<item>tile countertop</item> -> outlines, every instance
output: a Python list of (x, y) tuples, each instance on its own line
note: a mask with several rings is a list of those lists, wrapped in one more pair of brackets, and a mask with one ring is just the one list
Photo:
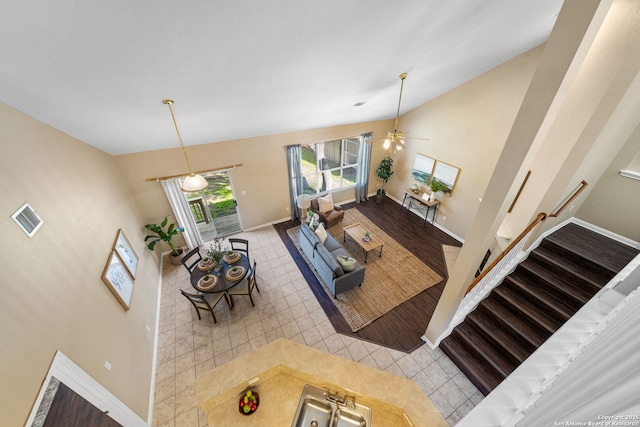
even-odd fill
[[(426, 395), (414, 382), (380, 370), (285, 339), (279, 339), (201, 375), (196, 381), (196, 397), (198, 405), (207, 412), (209, 425), (236, 426), (291, 426), (304, 385), (311, 384), (343, 395), (354, 396), (356, 401), (370, 407), (372, 411), (371, 424), (376, 427), (388, 426), (443, 427), (449, 426)], [(247, 416), (239, 413), (239, 397), (248, 387), (260, 394), (260, 405), (254, 414)], [(250, 387), (249, 381), (260, 378)]]

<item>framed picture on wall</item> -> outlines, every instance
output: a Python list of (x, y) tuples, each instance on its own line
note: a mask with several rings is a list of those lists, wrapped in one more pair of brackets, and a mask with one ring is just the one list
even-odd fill
[(121, 259), (116, 250), (112, 250), (109, 255), (107, 262), (102, 275), (102, 279), (107, 286), (124, 309), (128, 311), (130, 307), (134, 283), (134, 280), (122, 259)]
[(443, 162), (439, 160), (436, 163), (435, 168), (433, 174), (433, 179), (445, 185), (449, 190), (450, 195), (454, 188), (457, 181), (460, 170), (459, 168), (449, 164)]
[(417, 153), (414, 163), (412, 174), (413, 179), (422, 184), (428, 186), (431, 180), (436, 162), (436, 160), (432, 158), (419, 153)]
[(135, 278), (137, 269), (138, 261), (138, 257), (127, 238), (122, 229), (119, 229), (112, 249), (116, 251), (120, 257), (124, 264), (127, 269), (133, 278)]

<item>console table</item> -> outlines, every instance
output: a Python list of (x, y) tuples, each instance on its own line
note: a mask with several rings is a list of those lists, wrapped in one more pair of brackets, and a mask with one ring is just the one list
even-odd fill
[[(408, 203), (406, 208), (410, 210), (412, 203), (419, 211), (424, 210), (425, 212), (424, 217), (425, 223), (427, 222), (434, 223), (437, 211), (440, 201), (436, 200), (430, 201), (421, 196), (426, 195), (423, 193), (415, 194), (412, 190), (405, 190), (403, 199), (402, 204), (402, 208), (405, 208), (405, 204), (408, 198)], [(429, 214), (431, 211), (433, 212), (431, 216), (431, 220), (429, 222)]]

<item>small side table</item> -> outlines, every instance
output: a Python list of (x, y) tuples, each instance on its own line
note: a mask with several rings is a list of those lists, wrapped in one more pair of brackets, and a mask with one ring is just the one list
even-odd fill
[[(412, 205), (416, 207), (420, 211), (425, 210), (424, 218), (425, 224), (428, 222), (432, 224), (434, 223), (436, 218), (437, 210), (441, 202), (437, 200), (429, 201), (431, 200), (426, 200), (419, 195), (415, 194), (410, 190), (406, 190), (403, 199), (402, 207), (404, 207), (406, 199), (410, 199), (406, 208), (410, 210)], [(429, 212), (433, 212), (431, 216), (431, 220), (429, 220)]]

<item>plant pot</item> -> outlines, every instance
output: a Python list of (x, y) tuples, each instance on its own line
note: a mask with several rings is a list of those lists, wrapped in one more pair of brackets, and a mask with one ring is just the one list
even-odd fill
[(382, 204), (384, 201), (385, 195), (381, 194), (376, 194), (376, 203), (378, 204)]
[(183, 249), (178, 249), (176, 250), (180, 253), (178, 255), (174, 255), (170, 253), (168, 257), (172, 265), (180, 265), (181, 263), (181, 261), (184, 255), (184, 253)]

